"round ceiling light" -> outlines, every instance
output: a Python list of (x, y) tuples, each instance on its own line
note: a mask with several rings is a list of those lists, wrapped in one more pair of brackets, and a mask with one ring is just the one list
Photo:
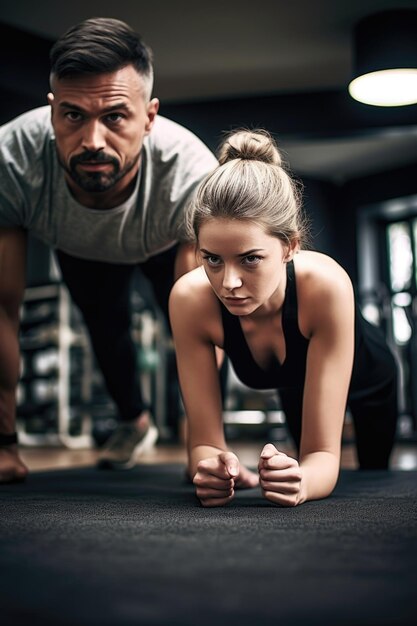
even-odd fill
[(385, 11), (365, 18), (356, 25), (354, 35), (354, 76), (348, 87), (351, 97), (363, 103), (378, 106), (397, 106), (408, 105), (417, 103), (417, 10), (407, 9)]

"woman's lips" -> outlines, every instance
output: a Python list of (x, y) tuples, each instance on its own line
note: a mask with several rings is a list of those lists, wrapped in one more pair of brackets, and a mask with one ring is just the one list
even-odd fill
[(245, 297), (224, 297), (223, 300), (226, 304), (241, 305), (247, 302), (249, 298)]

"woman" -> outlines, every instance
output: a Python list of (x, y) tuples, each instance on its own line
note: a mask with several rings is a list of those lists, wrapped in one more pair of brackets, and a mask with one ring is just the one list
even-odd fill
[[(396, 430), (397, 407), (396, 394), (397, 375), (395, 362), (379, 330), (364, 320), (355, 304), (352, 284), (346, 272), (332, 258), (320, 253), (301, 249), (304, 227), (297, 187), (282, 167), (280, 154), (274, 141), (266, 132), (241, 130), (231, 135), (222, 146), (218, 168), (207, 177), (200, 186), (190, 214), (190, 224), (203, 265), (177, 280), (170, 297), (170, 315), (175, 343), (182, 396), (189, 423), (188, 442), (188, 469), (196, 488), (196, 494), (204, 506), (221, 506), (231, 501), (236, 487), (253, 487), (260, 483), (265, 498), (276, 504), (290, 506), (328, 496), (335, 486), (339, 470), (342, 429), (347, 403), (353, 416), (360, 468), (387, 468)], [(298, 460), (288, 456), (269, 443), (262, 449), (257, 474), (241, 465), (236, 455), (227, 449), (222, 421), (222, 405), (216, 357), (218, 347), (228, 355), (238, 377), (248, 386), (261, 389), (278, 388), (288, 428), (298, 449)]]

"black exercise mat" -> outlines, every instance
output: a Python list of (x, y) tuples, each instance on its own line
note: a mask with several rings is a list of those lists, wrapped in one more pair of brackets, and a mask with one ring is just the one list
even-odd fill
[(25, 484), (0, 487), (0, 625), (5, 626), (151, 626), (156, 625), (179, 626), (273, 626), (416, 625), (417, 617), (417, 471), (369, 472), (343, 471), (334, 494), (326, 500), (306, 503), (296, 508), (279, 508), (262, 499), (259, 490), (241, 491), (232, 505), (219, 509), (204, 509), (199, 505), (180, 465), (141, 466), (127, 473), (99, 471), (94, 468), (32, 473)]

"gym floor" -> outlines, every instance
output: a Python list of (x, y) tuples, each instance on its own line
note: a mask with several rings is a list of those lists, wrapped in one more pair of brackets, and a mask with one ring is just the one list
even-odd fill
[[(21, 454), (23, 460), (31, 471), (49, 470), (59, 468), (94, 466), (98, 453), (97, 449), (72, 450), (63, 448), (47, 447), (26, 448), (22, 447)], [(186, 463), (185, 449), (183, 444), (162, 443), (156, 444), (156, 447), (141, 458), (141, 463), (151, 464), (162, 463)], [(417, 442), (401, 441), (395, 445), (392, 457), (391, 469), (417, 470)], [(253, 467), (257, 465), (260, 452), (264, 442), (239, 440), (230, 443), (230, 448), (237, 453), (241, 461), (247, 465)], [(342, 454), (341, 467), (345, 469), (353, 469), (357, 468), (354, 445), (346, 442), (342, 447)], [(279, 443), (280, 449), (288, 454), (292, 454), (293, 450), (288, 443)]]

